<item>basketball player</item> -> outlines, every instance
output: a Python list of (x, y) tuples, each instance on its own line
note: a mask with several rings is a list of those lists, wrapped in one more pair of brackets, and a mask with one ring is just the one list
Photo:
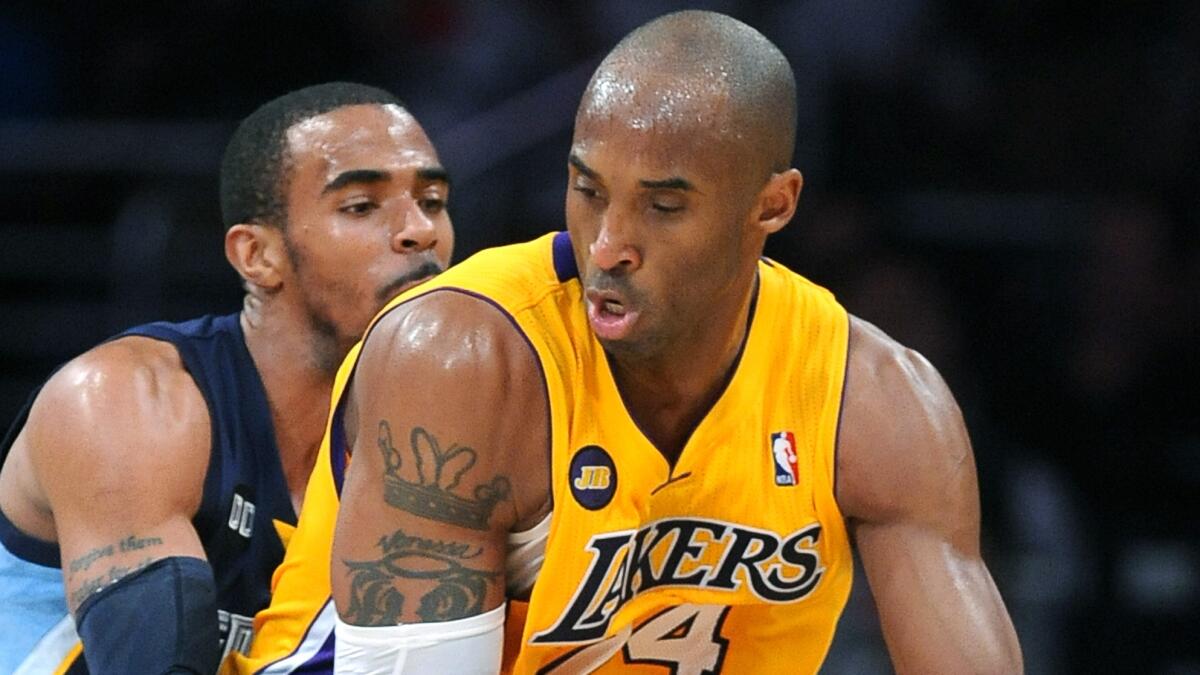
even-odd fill
[(972, 452), (958, 407), (930, 363), (842, 308), (829, 293), (761, 255), (765, 239), (793, 217), (803, 178), (789, 165), (794, 143), (795, 85), (790, 65), (774, 45), (748, 26), (716, 13), (688, 11), (657, 19), (628, 35), (599, 66), (582, 98), (568, 161), (567, 232), (481, 253), (389, 304), (343, 367), (334, 389), (333, 458), (354, 452), (345, 474), (331, 560), (339, 673), (486, 673), (499, 668), (506, 588), (506, 536), (551, 518), (514, 668), (519, 673), (814, 673), (823, 661), (850, 589), (853, 541), (868, 574), (894, 665), (902, 673), (1012, 673), (1023, 667), (1013, 627), (979, 551), (979, 510)]
[(226, 256), (247, 288), (241, 313), (135, 327), (72, 360), (50, 377), (5, 439), (0, 474), (0, 672), (215, 673), (222, 654), (250, 647), (250, 618), (268, 602), (270, 577), (283, 555), (328, 416), (329, 392), (338, 364), (380, 306), (391, 296), (441, 271), (450, 259), (453, 236), (446, 208), (449, 182), (423, 129), (392, 94), (360, 85), (335, 82), (295, 91), (265, 104), (241, 123), (227, 148), (220, 173)]

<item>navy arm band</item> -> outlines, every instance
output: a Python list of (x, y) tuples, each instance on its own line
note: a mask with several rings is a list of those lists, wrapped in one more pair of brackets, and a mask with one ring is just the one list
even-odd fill
[(209, 675), (217, 671), (221, 656), (220, 649), (215, 584), (211, 569), (206, 561), (190, 557), (169, 557), (157, 561), (96, 593), (85, 601), (76, 614), (77, 631), (82, 640), (84, 658), (91, 675), (142, 673), (171, 673)]

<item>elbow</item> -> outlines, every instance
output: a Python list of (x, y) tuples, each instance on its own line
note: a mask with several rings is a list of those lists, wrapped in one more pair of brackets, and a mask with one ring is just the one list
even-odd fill
[(1008, 648), (1002, 663), (998, 664), (998, 667), (990, 671), (996, 673), (1024, 674), (1023, 655), (1015, 633), (1010, 635), (1007, 646)]

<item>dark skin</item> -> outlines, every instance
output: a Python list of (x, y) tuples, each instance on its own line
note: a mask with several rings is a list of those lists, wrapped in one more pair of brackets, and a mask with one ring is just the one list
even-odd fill
[(961, 413), (942, 377), (920, 354), (902, 347), (873, 325), (852, 316), (846, 395), (838, 445), (837, 496), (868, 578), (892, 661), (898, 673), (950, 672), (981, 673), (1022, 671), (1021, 653), (1011, 621), (979, 550), (979, 500), (973, 454)]
[[(448, 187), (434, 149), (409, 113), (392, 106), (347, 106), (299, 123), (287, 131), (292, 170), (287, 197), (289, 225), (286, 229), (251, 223), (234, 225), (225, 235), (226, 256), (245, 282), (248, 292), (241, 318), (247, 345), (266, 389), (285, 475), (297, 511), (324, 429), (335, 366), (389, 295), (425, 275), (431, 261), (444, 266), (450, 258), (453, 237), (445, 209)], [(211, 445), (210, 419), (206, 403), (171, 344), (131, 336), (101, 345), (72, 360), (46, 383), (0, 474), (0, 507), (22, 532), (60, 545), (68, 604), (73, 612), (93, 592), (153, 560), (171, 556), (206, 557), (191, 521), (200, 504)]]
[[(720, 91), (674, 97), (654, 75), (634, 73), (636, 96), (605, 99), (593, 90), (584, 95), (570, 156), (566, 217), (594, 328), (604, 347), (627, 409), (664, 456), (673, 462), (721, 390), (745, 335), (756, 264), (767, 236), (784, 226), (793, 216), (803, 181), (795, 169), (773, 172), (742, 152), (716, 112), (730, 109)], [(445, 537), (484, 551), (478, 570), (502, 575), (506, 532), (535, 518), (549, 488), (541, 471), (547, 452), (543, 397), (534, 358), (518, 333), (485, 302), (440, 291), (396, 309), (368, 340), (351, 394), (358, 408), (356, 454), (346, 482), (333, 555), (334, 598), (342, 618), (353, 623), (366, 617), (347, 614), (350, 578), (345, 561), (367, 557), (375, 541), (397, 528)], [(970, 443), (957, 405), (939, 375), (925, 360), (860, 319), (851, 316), (848, 376), (837, 450), (836, 497), (853, 534), (875, 596), (889, 650), (898, 673), (1020, 672), (1021, 656), (1013, 627), (980, 553), (978, 493)], [(389, 505), (381, 498), (383, 463), (357, 459), (382, 419), (403, 427), (420, 425), (441, 437), (472, 443), (478, 454), (472, 481), (508, 477), (517, 496), (510, 516), (497, 511), (485, 530), (446, 526), (446, 514), (430, 516)], [(432, 584), (396, 579), (391, 584), (410, 606), (435, 590)], [(481, 347), (444, 360), (439, 347), (469, 333)], [(410, 372), (420, 368), (422, 388), (388, 386), (389, 373)], [(503, 579), (491, 578), (481, 611), (498, 606), (503, 598)], [(419, 612), (403, 610), (399, 621), (422, 621)], [(664, 116), (661, 101), (684, 101)], [(429, 329), (445, 339), (417, 341)], [(611, 308), (608, 318), (594, 308)], [(522, 420), (514, 429), (509, 414)]]
[[(405, 304), (384, 316), (368, 335), (350, 390), (345, 425), (353, 458), (346, 472), (333, 547), (332, 588), (342, 619), (361, 626), (462, 618), (493, 609), (504, 601), (505, 533), (530, 527), (549, 512), (547, 454), (533, 460), (529, 452), (546, 452), (548, 406), (534, 355), (501, 313), (473, 297), (451, 292), (436, 292)], [(374, 566), (374, 576), (362, 571), (381, 558), (381, 543), (399, 534), (440, 541), (447, 546), (480, 553), (460, 562), (483, 586), (464, 603), (432, 616), (426, 611), (433, 598), (461, 586), (462, 572), (446, 564), (445, 557), (420, 551), (391, 566)], [(392, 469), (403, 481), (424, 486), (428, 507), (418, 508), (388, 496), (386, 487)], [(374, 602), (363, 602), (363, 594), (377, 578), (375, 586), (396, 591)], [(405, 378), (390, 376), (401, 367)], [(443, 453), (435, 458), (433, 446)]]
[[(602, 340), (624, 400), (639, 425), (669, 461), (675, 461), (690, 433), (715, 401), (744, 339), (756, 263), (767, 234), (781, 228), (790, 218), (803, 181), (795, 169), (771, 176), (762, 199), (751, 204), (742, 186), (721, 177), (756, 174), (736, 156), (708, 157), (701, 149), (724, 141), (710, 133), (670, 127), (656, 132), (618, 133), (608, 114), (580, 117), (570, 158), (566, 212), (581, 276), (590, 303), (604, 299), (619, 303), (626, 314), (637, 313), (625, 337)], [(747, 221), (747, 227), (731, 228), (726, 224), (735, 218)], [(629, 167), (627, 171), (612, 171), (617, 164)]]

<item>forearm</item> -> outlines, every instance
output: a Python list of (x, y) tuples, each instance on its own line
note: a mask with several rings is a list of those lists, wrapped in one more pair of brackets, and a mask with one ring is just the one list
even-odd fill
[(203, 560), (186, 557), (169, 557), (158, 560), (91, 595), (78, 609), (76, 621), (89, 671), (95, 675), (126, 673), (194, 673), (205, 675), (215, 672), (219, 664), (220, 656), (215, 583), (209, 565)]
[[(898, 673), (954, 672), (959, 673), (1017, 673), (1022, 671), (1022, 659), (1015, 633), (995, 584), (983, 561), (976, 555), (964, 554), (952, 545), (918, 532), (873, 532), (860, 527), (860, 548), (890, 654)], [(929, 541), (914, 544), (923, 537)], [(904, 543), (888, 539), (905, 539)], [(880, 546), (889, 553), (880, 553)]]

